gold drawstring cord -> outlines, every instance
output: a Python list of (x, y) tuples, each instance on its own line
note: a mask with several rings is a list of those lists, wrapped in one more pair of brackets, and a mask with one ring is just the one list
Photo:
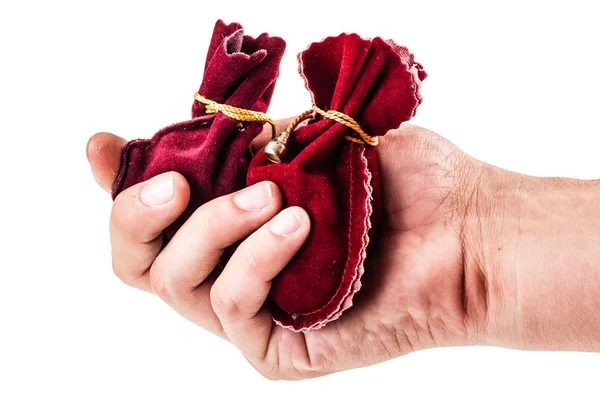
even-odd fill
[(205, 112), (208, 114), (213, 114), (219, 112), (229, 117), (238, 121), (270, 123), (272, 130), (274, 136), (276, 132), (276, 126), (274, 120), (264, 113), (256, 111), (244, 109), (225, 104), (221, 104), (206, 98), (198, 93), (194, 93), (194, 99), (201, 103), (205, 104)]
[(313, 104), (312, 108), (302, 113), (289, 123), (286, 129), (273, 138), (267, 145), (264, 150), (264, 155), (273, 162), (280, 163), (287, 154), (286, 147), (289, 137), (299, 123), (310, 117), (315, 112), (326, 118), (331, 119), (344, 125), (352, 129), (361, 137), (359, 138), (349, 135), (345, 135), (344, 138), (354, 143), (375, 146), (378, 144), (378, 138), (368, 135), (353, 118), (341, 112), (333, 110), (325, 111)]
[(293, 120), (289, 124), (284, 131), (288, 133), (288, 135), (296, 128), (298, 124), (310, 117), (313, 113), (312, 109), (304, 112), (299, 115)]
[(314, 110), (316, 112), (325, 118), (331, 119), (348, 127), (357, 132), (360, 138), (349, 135), (345, 135), (345, 139), (358, 144), (365, 144), (375, 146), (378, 144), (378, 138), (368, 135), (353, 118), (341, 112), (333, 110), (325, 111), (313, 104), (312, 109), (304, 112), (294, 119), (285, 130), (289, 135), (295, 129), (298, 124), (312, 115)]
[(341, 112), (333, 110), (324, 111), (317, 106), (313, 104), (312, 109), (325, 118), (331, 119), (348, 127), (355, 131), (361, 137), (359, 138), (349, 135), (345, 135), (345, 139), (358, 144), (367, 144), (371, 146), (376, 146), (378, 143), (378, 138), (368, 135), (352, 117)]

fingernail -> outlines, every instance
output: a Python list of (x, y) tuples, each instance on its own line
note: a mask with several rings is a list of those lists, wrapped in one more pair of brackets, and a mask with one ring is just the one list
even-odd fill
[(294, 209), (286, 209), (279, 214), (271, 224), (270, 227), (271, 232), (277, 235), (282, 236), (288, 236), (292, 234), (298, 230), (302, 224), (300, 217), (298, 215)]
[(173, 178), (171, 173), (166, 173), (151, 179), (142, 189), (140, 194), (140, 198), (143, 203), (149, 206), (159, 206), (167, 203), (173, 198), (174, 192)]
[(245, 189), (237, 194), (234, 198), (234, 203), (241, 208), (248, 211), (255, 211), (267, 208), (272, 202), (271, 186), (266, 183), (260, 183)]

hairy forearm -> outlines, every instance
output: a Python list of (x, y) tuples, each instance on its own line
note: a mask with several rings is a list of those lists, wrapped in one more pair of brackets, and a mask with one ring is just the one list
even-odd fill
[(525, 349), (572, 350), (600, 351), (600, 181), (529, 177), (480, 164), (465, 203), (466, 221), (470, 221), (465, 228), (466, 236), (465, 262), (470, 268), (479, 270), (484, 278), (479, 297), (485, 300), (481, 330), (486, 343)]

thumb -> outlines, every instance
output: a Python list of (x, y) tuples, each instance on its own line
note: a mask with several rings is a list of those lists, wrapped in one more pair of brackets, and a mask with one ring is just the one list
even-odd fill
[(120, 167), (122, 152), (127, 142), (125, 139), (109, 133), (97, 133), (90, 138), (87, 144), (86, 150), (86, 154), (91, 166), (93, 176), (101, 187), (106, 191), (110, 192), (117, 176)]

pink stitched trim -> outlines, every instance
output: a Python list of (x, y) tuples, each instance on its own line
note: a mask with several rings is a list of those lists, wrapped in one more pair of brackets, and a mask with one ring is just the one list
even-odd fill
[(340, 305), (340, 308), (329, 316), (328, 319), (323, 321), (308, 328), (305, 332), (323, 327), (328, 323), (339, 318), (343, 312), (353, 305), (353, 296), (359, 291), (362, 286), (361, 279), (364, 273), (364, 263), (366, 259), (366, 252), (370, 239), (368, 234), (371, 227), (371, 216), (373, 209), (372, 202), (373, 202), (371, 181), (372, 175), (368, 168), (367, 160), (364, 154), (365, 148), (361, 146), (352, 146), (360, 149), (360, 157), (364, 164), (364, 171), (367, 176), (364, 186), (367, 193), (367, 197), (365, 202), (366, 214), (365, 224), (363, 227), (362, 246), (359, 261), (355, 269), (355, 276), (346, 296)]
[(357, 275), (354, 280), (350, 291), (343, 303), (339, 313), (337, 313), (331, 318), (338, 319), (342, 312), (351, 307), (354, 294), (358, 292), (362, 286), (361, 279), (364, 273), (364, 264), (366, 260), (367, 253), (366, 250), (370, 241), (369, 232), (372, 226), (371, 221), (371, 217), (373, 210), (373, 190), (371, 183), (372, 175), (368, 168), (367, 160), (364, 154), (365, 149), (362, 145), (360, 148), (361, 152), (360, 156), (364, 163), (364, 171), (367, 176), (364, 186), (367, 193), (367, 198), (365, 202), (366, 214), (365, 224), (363, 228), (362, 246), (359, 260), (357, 268)]

